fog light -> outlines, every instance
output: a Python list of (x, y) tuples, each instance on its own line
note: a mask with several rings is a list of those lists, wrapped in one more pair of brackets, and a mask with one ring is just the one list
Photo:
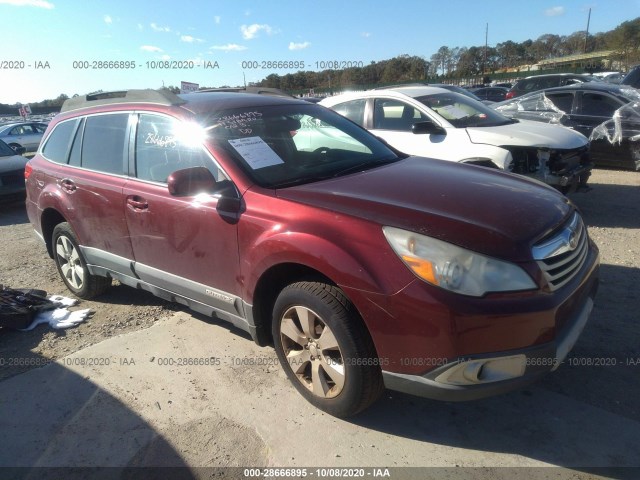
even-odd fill
[(523, 376), (526, 368), (526, 356), (522, 354), (505, 357), (500, 357), (463, 361), (456, 364), (438, 376), (434, 381), (452, 385), (468, 385), (488, 383), (506, 380)]

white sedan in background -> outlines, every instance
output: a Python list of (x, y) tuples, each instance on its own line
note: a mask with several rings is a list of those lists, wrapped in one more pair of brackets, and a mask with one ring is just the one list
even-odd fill
[(372, 132), (396, 149), (408, 154), (492, 167), (532, 177), (553, 186), (566, 193), (585, 187), (592, 167), (589, 157), (589, 141), (583, 135), (564, 127), (527, 121), (516, 121), (504, 116), (481, 103), (458, 93), (435, 87), (421, 86), (397, 87), (342, 94), (324, 99), (320, 104), (332, 109)]

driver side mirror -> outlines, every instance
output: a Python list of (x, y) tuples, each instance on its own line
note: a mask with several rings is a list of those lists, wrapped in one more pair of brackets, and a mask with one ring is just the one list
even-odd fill
[(167, 181), (169, 193), (174, 196), (193, 196), (201, 193), (216, 194), (218, 201), (216, 209), (223, 218), (229, 223), (233, 223), (237, 222), (237, 215), (241, 210), (241, 200), (236, 191), (233, 183), (227, 180), (216, 181), (211, 172), (206, 167), (200, 166), (177, 170), (170, 174)]
[(215, 190), (217, 182), (209, 170), (205, 167), (200, 166), (177, 170), (170, 174), (167, 181), (169, 193), (175, 196), (188, 196), (195, 195), (199, 193), (211, 193)]
[(429, 120), (417, 122), (412, 125), (412, 130), (413, 134), (431, 134), (446, 135), (446, 130), (442, 127), (436, 124)]

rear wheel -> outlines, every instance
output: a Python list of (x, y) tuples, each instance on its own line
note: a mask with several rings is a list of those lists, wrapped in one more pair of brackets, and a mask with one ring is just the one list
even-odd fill
[(295, 387), (310, 403), (332, 415), (339, 417), (351, 416), (365, 409), (377, 399), (383, 390), (380, 368), (371, 339), (353, 306), (337, 287), (317, 282), (300, 282), (290, 285), (281, 291), (274, 306), (273, 335), (277, 355), (288, 377)]
[(104, 292), (111, 284), (111, 279), (90, 274), (83, 256), (80, 250), (76, 236), (69, 224), (65, 222), (57, 225), (54, 229), (52, 237), (54, 258), (59, 273), (69, 290), (79, 297), (85, 299), (90, 299)]

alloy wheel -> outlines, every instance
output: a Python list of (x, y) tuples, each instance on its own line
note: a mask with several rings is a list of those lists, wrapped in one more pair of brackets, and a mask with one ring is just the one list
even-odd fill
[(74, 288), (80, 290), (84, 284), (84, 277), (85, 273), (77, 250), (69, 238), (65, 236), (59, 236), (56, 242), (56, 253), (58, 262), (62, 273), (67, 282)]
[(322, 398), (333, 398), (341, 393), (345, 384), (345, 362), (338, 342), (334, 334), (320, 316), (304, 306), (294, 306), (286, 310), (280, 321), (280, 337), (286, 359), (295, 375), (302, 384), (315, 395)]

